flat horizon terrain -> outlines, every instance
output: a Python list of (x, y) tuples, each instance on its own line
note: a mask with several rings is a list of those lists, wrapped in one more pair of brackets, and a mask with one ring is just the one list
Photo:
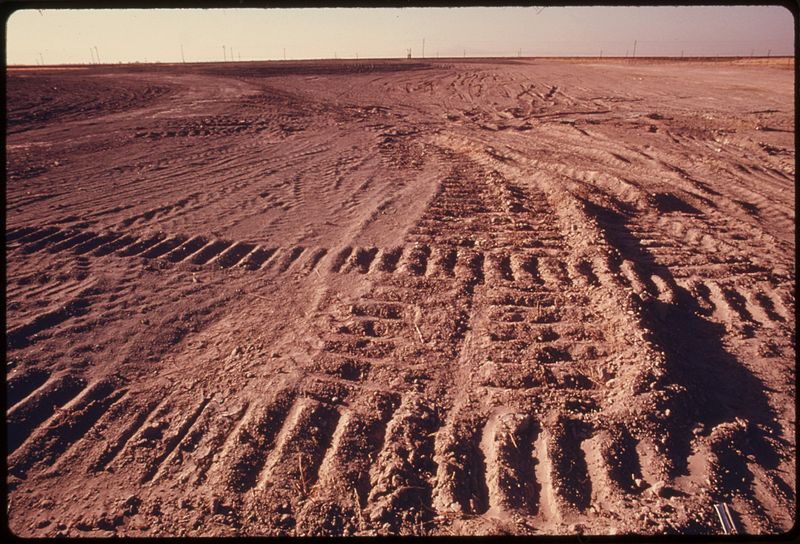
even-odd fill
[(778, 534), (795, 523), (795, 126), (793, 58), (701, 62), (617, 59), (425, 59), (12, 68), (7, 71), (6, 222), (7, 493), (10, 529), (19, 536), (452, 535), (519, 534), (723, 534), (713, 505), (726, 502), (741, 534)]

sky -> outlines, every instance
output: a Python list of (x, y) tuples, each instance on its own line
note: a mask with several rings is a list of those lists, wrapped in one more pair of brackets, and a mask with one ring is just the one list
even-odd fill
[(185, 62), (239, 60), (287, 60), (325, 58), (403, 58), (410, 48), (413, 57), (512, 56), (615, 56), (633, 55), (640, 56), (777, 56), (794, 54), (794, 22), (792, 13), (781, 6), (634, 7), (582, 6), (576, 7), (356, 8), (190, 9), (18, 10), (7, 19), (6, 65), (31, 64), (86, 64), (94, 62)]

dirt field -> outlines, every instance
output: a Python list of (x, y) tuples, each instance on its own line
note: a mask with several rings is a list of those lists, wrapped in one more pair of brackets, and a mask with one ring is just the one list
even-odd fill
[(770, 64), (527, 61), (351, 62), (99, 67), (8, 71), (6, 282), (8, 515), (12, 531), (25, 536), (484, 534), (722, 533), (713, 504), (726, 501), (741, 532), (757, 534), (786, 532), (795, 524), (795, 163), (793, 74), (783, 59)]

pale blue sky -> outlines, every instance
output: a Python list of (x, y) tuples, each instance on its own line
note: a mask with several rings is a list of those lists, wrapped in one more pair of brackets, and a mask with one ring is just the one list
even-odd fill
[(25, 10), (14, 12), (7, 21), (7, 64), (33, 64), (90, 63), (94, 58), (90, 48), (96, 46), (102, 62), (180, 62), (182, 45), (186, 61), (220, 61), (233, 50), (233, 59), (252, 60), (282, 59), (285, 51), (287, 59), (322, 58), (371, 58), (404, 57), (409, 47), (414, 57), (420, 57), (425, 38), (425, 56), (516, 56), (520, 51), (523, 56), (598, 55), (602, 49), (604, 56), (632, 54), (637, 39), (636, 56), (685, 56), (793, 54), (794, 24), (791, 11), (777, 6), (642, 7), (537, 7), (292, 9), (78, 10)]

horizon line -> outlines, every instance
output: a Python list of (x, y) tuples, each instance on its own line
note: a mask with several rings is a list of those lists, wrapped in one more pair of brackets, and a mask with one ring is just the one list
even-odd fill
[(793, 59), (795, 54), (783, 55), (694, 55), (688, 56), (665, 55), (639, 56), (634, 57), (629, 55), (554, 55), (532, 56), (483, 56), (463, 57), (459, 56), (441, 57), (399, 57), (349, 58), (323, 57), (288, 59), (271, 59), (227, 60), (223, 61), (215, 60), (185, 61), (126, 61), (95, 63), (18, 64), (6, 64), (6, 67), (39, 67), (78, 66), (108, 66), (153, 64), (168, 65), (213, 64), (277, 63), (307, 62), (312, 61), (349, 62), (362, 63), (372, 61), (426, 61), (431, 62), (447, 60), (498, 60), (565, 59), (624, 59), (633, 61), (638, 60), (662, 59), (675, 60), (721, 59)]

